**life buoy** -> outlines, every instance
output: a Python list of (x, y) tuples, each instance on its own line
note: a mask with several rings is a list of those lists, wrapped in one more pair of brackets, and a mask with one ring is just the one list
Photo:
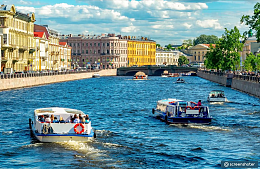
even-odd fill
[[(84, 125), (81, 123), (77, 123), (74, 127), (74, 131), (76, 134), (80, 134), (84, 132)], [(77, 130), (78, 125), (79, 126), (81, 126), (82, 130), (80, 131)]]
[(187, 106), (186, 109), (190, 109), (193, 110), (194, 108), (190, 106)]
[(138, 79), (137, 75), (136, 78), (137, 79)]
[(197, 106), (194, 107), (195, 110), (199, 110), (199, 107)]

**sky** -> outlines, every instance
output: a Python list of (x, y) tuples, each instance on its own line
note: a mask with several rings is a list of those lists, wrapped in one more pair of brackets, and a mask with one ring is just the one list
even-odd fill
[(182, 44), (184, 40), (196, 38), (202, 34), (211, 35), (215, 35), (221, 37), (224, 32), (224, 28), (231, 29), (235, 26), (239, 29), (241, 34), (245, 31), (249, 29), (246, 25), (240, 23), (240, 18), (244, 15), (253, 15), (253, 10), (257, 0), (238, 0), (236, 1), (226, 0), (141, 0), (3, 0), (2, 4), (9, 5), (15, 5), (16, 10), (20, 12), (27, 13), (34, 12), (36, 19), (35, 24), (44, 25), (48, 25), (49, 28), (57, 31), (61, 34), (70, 34), (99, 35), (102, 33), (111, 33), (120, 34), (124, 36), (139, 36), (148, 37), (162, 46), (170, 44)]

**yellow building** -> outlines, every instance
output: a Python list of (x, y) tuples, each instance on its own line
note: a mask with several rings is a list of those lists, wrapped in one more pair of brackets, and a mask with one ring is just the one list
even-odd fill
[(155, 61), (156, 55), (156, 42), (152, 40), (143, 37), (139, 39), (135, 38), (137, 37), (132, 37), (128, 36), (127, 40), (128, 46), (128, 53), (127, 51), (128, 57), (128, 66), (130, 67), (134, 65), (140, 66), (147, 65), (155, 65), (156, 63), (156, 59)]
[(34, 13), (29, 14), (25, 14), (17, 12), (14, 5), (9, 6), (5, 5), (0, 5), (0, 34), (2, 35), (1, 58), (1, 71), (4, 71), (4, 68), (10, 68), (16, 71), (27, 71), (32, 69), (33, 52), (35, 52), (34, 39), (34, 26), (35, 18)]
[[(204, 57), (209, 50), (210, 48), (210, 44), (198, 44), (188, 49), (188, 54), (192, 55), (192, 58), (190, 59), (190, 63), (193, 62), (200, 63), (204, 63), (205, 58)], [(215, 44), (212, 44), (213, 47), (215, 47)]]

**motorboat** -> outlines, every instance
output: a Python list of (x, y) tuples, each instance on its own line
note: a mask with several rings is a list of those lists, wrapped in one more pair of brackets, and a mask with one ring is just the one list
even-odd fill
[(166, 122), (168, 124), (187, 124), (192, 123), (207, 124), (211, 123), (212, 117), (210, 116), (209, 109), (207, 106), (198, 106), (198, 104), (194, 102), (190, 101), (187, 101), (175, 99), (168, 98), (170, 99), (165, 99), (157, 101), (157, 107), (154, 109), (152, 109), (152, 113), (156, 116), (155, 117), (161, 120)]
[(166, 69), (161, 75), (161, 77), (177, 77), (180, 75), (177, 73), (169, 73)]
[(92, 76), (92, 78), (100, 78), (100, 74), (98, 73), (94, 73)]
[(210, 102), (226, 102), (228, 101), (224, 93), (224, 91), (220, 90), (212, 90), (209, 94), (208, 99), (206, 99)]
[[(38, 141), (43, 142), (53, 142), (74, 141), (85, 141), (90, 140), (96, 137), (96, 134), (91, 126), (91, 122), (86, 114), (79, 110), (66, 108), (54, 107), (47, 108), (42, 108), (34, 110), (34, 115), (33, 120), (29, 118), (29, 124), (32, 134)], [(75, 123), (72, 121), (75, 116), (81, 116), (82, 120)], [(86, 118), (84, 122), (84, 117)]]
[(178, 78), (176, 81), (176, 83), (185, 83), (185, 80), (181, 78)]
[(138, 72), (134, 75), (133, 80), (147, 80), (148, 79), (148, 75), (147, 75), (143, 72), (139, 72), (141, 71)]

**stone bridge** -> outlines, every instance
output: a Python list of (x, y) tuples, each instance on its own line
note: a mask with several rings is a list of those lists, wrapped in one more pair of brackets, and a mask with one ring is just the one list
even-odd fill
[(197, 73), (198, 68), (194, 67), (178, 67), (174, 65), (165, 66), (161, 66), (149, 65), (150, 66), (134, 67), (122, 67), (117, 69), (117, 76), (134, 76), (135, 73), (139, 71), (143, 72), (148, 75), (151, 76), (161, 76), (162, 73), (166, 70), (170, 73), (189, 73), (189, 72), (193, 73)]

